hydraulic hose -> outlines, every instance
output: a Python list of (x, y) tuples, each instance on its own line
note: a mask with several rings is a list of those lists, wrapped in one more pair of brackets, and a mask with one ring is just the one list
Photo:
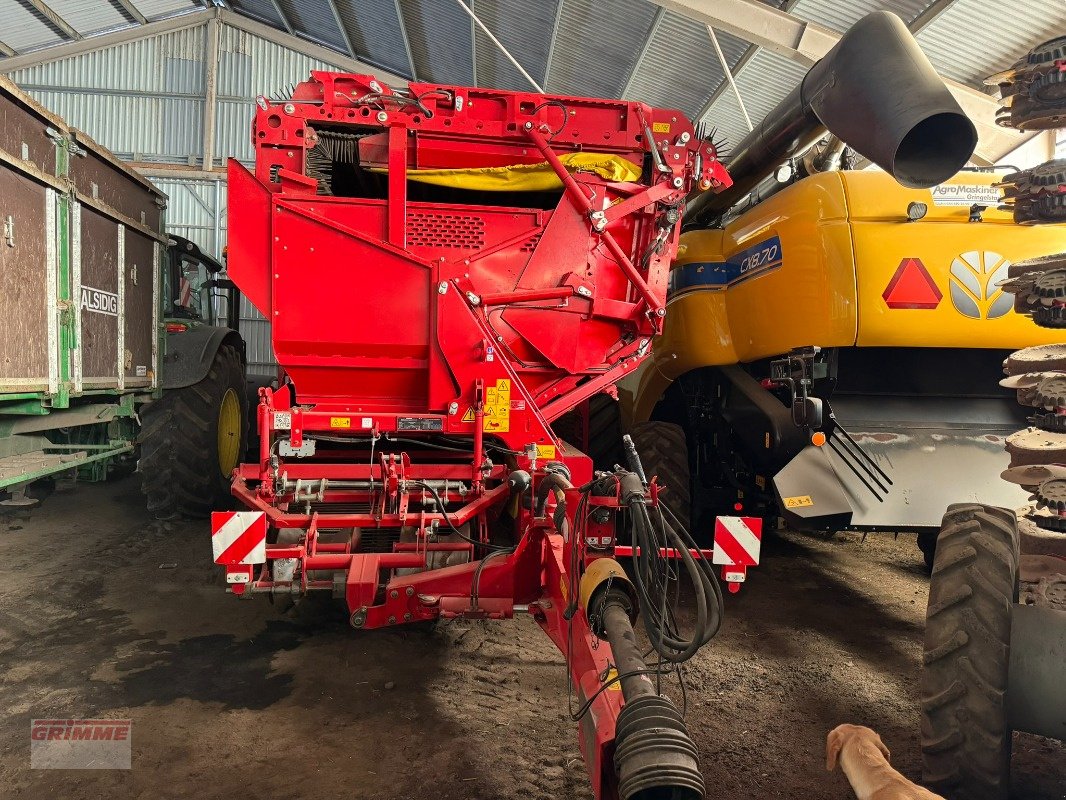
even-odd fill
[[(651, 515), (645, 499), (643, 486), (636, 472), (620, 474), (623, 501), (629, 509), (634, 550), (634, 580), (643, 621), (653, 647), (663, 659), (675, 663), (686, 661), (715, 635), (721, 627), (724, 600), (714, 569), (682, 526), (671, 525), (662, 513)], [(694, 589), (696, 621), (691, 635), (686, 637), (679, 632), (670, 609), (670, 563), (659, 552), (660, 548), (675, 548)], [(698, 557), (692, 554), (692, 549), (699, 553)]]

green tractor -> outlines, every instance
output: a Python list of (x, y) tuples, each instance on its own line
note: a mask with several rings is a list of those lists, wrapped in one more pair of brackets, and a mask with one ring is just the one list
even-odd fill
[(182, 515), (203, 516), (227, 503), (231, 475), (247, 448), (248, 412), (245, 345), (238, 332), (239, 293), (234, 283), (223, 277), (223, 266), (187, 239), (171, 235), (164, 280), (165, 350), (162, 366), (162, 396), (145, 407), (141, 417), (139, 469), (149, 511), (159, 519)]

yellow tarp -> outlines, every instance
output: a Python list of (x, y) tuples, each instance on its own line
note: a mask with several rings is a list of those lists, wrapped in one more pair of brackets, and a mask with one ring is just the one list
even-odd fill
[[(546, 160), (542, 163), (471, 169), (408, 170), (407, 176), (410, 180), (454, 188), (485, 191), (507, 191), (512, 192), (561, 190), (563, 184)], [(619, 156), (591, 153), (569, 153), (559, 158), (570, 172), (592, 172), (610, 181), (629, 182), (638, 181), (642, 172), (639, 166)]]

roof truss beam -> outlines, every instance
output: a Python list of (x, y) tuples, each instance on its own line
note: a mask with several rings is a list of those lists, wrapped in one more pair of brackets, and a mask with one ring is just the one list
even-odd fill
[(826, 54), (841, 37), (836, 32), (781, 11), (757, 0), (652, 0), (657, 4), (681, 15), (726, 32), (809, 67)]
[(413, 81), (418, 81), (418, 74), (415, 63), (406, 24), (400, 4), (400, 0), (394, 0), (395, 10), (407, 59), (409, 64), (411, 79)]
[(132, 26), (110, 33), (95, 36), (46, 48), (22, 55), (17, 55), (0, 61), (0, 73), (9, 73), (34, 66), (80, 55), (88, 52), (202, 25), (212, 16), (213, 12), (206, 9), (138, 26)]
[(653, 40), (659, 28), (666, 13), (666, 9), (661, 7), (657, 11), (643, 45), (629, 73), (621, 91), (618, 97), (625, 98), (628, 96), (642, 63), (650, 50)]
[(935, 0), (931, 4), (918, 15), (908, 26), (912, 33), (916, 35), (935, 20), (956, 2), (956, 0)]
[[(314, 59), (326, 62), (346, 71), (362, 74), (373, 74), (380, 80), (393, 85), (401, 85), (407, 83), (406, 79), (393, 73), (347, 56), (336, 50), (284, 32), (272, 26), (255, 20), (247, 16), (227, 10), (219, 11), (221, 22), (232, 27), (300, 53)], [(1, 70), (6, 62), (0, 62)]]
[[(657, 4), (684, 16), (725, 31), (807, 67), (811, 66), (831, 49), (840, 38), (840, 34), (755, 0), (651, 0)], [(995, 114), (1000, 104), (998, 100), (964, 84), (945, 78), (945, 84), (978, 130), (977, 159), (994, 162), (1025, 141), (1029, 137), (994, 125)]]
[(71, 26), (56, 12), (52, 9), (42, 0), (22, 0), (23, 4), (34, 10), (43, 17), (53, 26), (69, 39), (75, 41), (83, 39), (82, 35)]
[(111, 0), (112, 4), (121, 10), (132, 20), (137, 23), (142, 25), (147, 24), (148, 20), (136, 7), (131, 0)]
[(287, 33), (291, 35), (295, 35), (295, 32), (291, 24), (283, 10), (278, 0), (270, 0), (271, 4)]
[(344, 24), (338, 9), (334, 0), (326, 0), (328, 6), (332, 14), (345, 46), (347, 54), (351, 57), (355, 57), (356, 51), (353, 45), (348, 31)]
[(0, 55), (7, 57), (16, 55), (16, 51), (2, 41), (0, 41)]
[(549, 80), (559, 31), (561, 25), (563, 12), (564, 0), (557, 0), (553, 27), (550, 39), (545, 66), (545, 71), (542, 84), (546, 89), (550, 88)]

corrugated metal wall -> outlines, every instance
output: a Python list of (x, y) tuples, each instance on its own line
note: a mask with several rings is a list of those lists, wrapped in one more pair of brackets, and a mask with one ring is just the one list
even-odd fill
[(187, 164), (202, 155), (202, 145), (205, 27), (201, 25), (21, 70), (9, 76), (43, 104), (123, 158), (148, 162)]
[[(201, 166), (205, 96), (206, 26), (197, 26), (21, 70), (10, 77), (39, 101), (124, 159), (163, 165)], [(220, 34), (215, 151), (218, 167), (228, 155), (249, 163), (254, 158), (249, 135), (256, 95), (276, 95), (307, 77), (311, 70), (337, 68), (223, 23)], [(169, 229), (219, 257), (226, 242), (226, 182), (169, 177), (153, 179), (170, 197), (167, 215)], [(247, 342), (250, 372), (273, 372), (275, 361), (270, 342), (270, 324), (246, 299), (241, 302), (241, 331)]]
[[(13, 72), (11, 78), (35, 98), (123, 158), (141, 162), (187, 165), (197, 163), (202, 155), (205, 79), (206, 26), (197, 26)], [(319, 61), (227, 25), (222, 25), (219, 54), (218, 103), (215, 152), (250, 162), (252, 153), (249, 133), (256, 95), (273, 95), (302, 80), (314, 69), (336, 69), (335, 65)]]

